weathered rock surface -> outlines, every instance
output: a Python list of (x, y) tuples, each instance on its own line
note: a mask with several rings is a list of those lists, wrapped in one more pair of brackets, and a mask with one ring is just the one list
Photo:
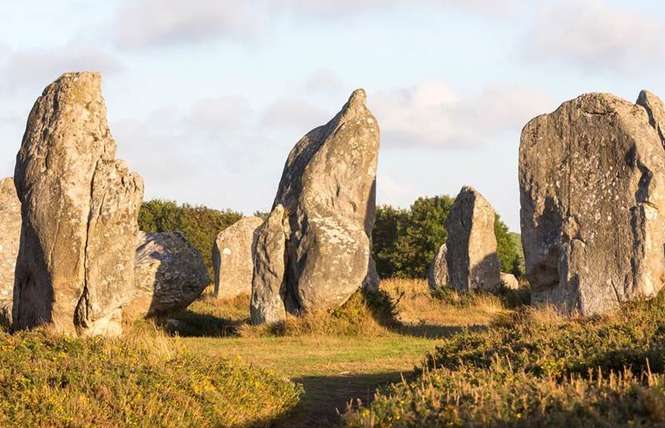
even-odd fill
[(431, 291), (434, 291), (448, 285), (448, 271), (446, 257), (447, 251), (446, 244), (442, 244), (436, 254), (430, 265), (428, 276), (428, 284)]
[(453, 288), (464, 292), (474, 290), (494, 290), (500, 285), (500, 264), (497, 254), (497, 243), (494, 229), (495, 211), (487, 200), (473, 188), (464, 186), (457, 196), (446, 221), (446, 228), (448, 235), (446, 245), (447, 252), (446, 256), (448, 272), (448, 282)]
[(16, 269), (13, 309), (13, 327), (20, 329), (51, 323), (57, 331), (114, 335), (121, 332), (121, 308), (132, 293), (134, 285), (134, 254), (138, 212), (142, 201), (143, 185), (141, 177), (127, 169), (123, 163), (115, 160), (115, 143), (108, 128), (105, 105), (101, 93), (101, 76), (96, 73), (67, 73), (47, 87), (32, 109), (17, 159), (14, 177), (18, 196), (22, 203), (22, 224), (21, 241)]
[(664, 148), (665, 148), (665, 106), (660, 98), (654, 94), (646, 90), (642, 90), (638, 96), (636, 104), (640, 105), (645, 108), (649, 116), (649, 123), (656, 131)]
[(7, 320), (11, 321), (15, 268), (19, 247), (21, 228), (21, 205), (16, 193), (14, 182), (12, 178), (0, 179), (0, 316)]
[(257, 217), (244, 217), (217, 235), (213, 250), (213, 264), (215, 272), (215, 283), (214, 296), (225, 299), (232, 298), (242, 294), (251, 294), (253, 271), (252, 249), (254, 244), (256, 230), (264, 221)]
[(264, 223), (257, 231), (257, 237), (254, 249), (254, 270), (250, 308), (250, 316), (252, 324), (275, 323), (284, 320), (286, 316), (286, 312), (283, 299), (286, 265), (286, 241), (290, 233), (287, 215), (282, 205), (277, 205)]
[(605, 312), (628, 300), (652, 297), (662, 288), (665, 274), (665, 220), (662, 215), (665, 211), (665, 152), (661, 144), (659, 120), (662, 109), (660, 101), (646, 93), (640, 95), (640, 103), (646, 106), (636, 105), (609, 94), (585, 94), (565, 103), (552, 113), (539, 116), (529, 122), (522, 131), (519, 162), (522, 240), (525, 254), (527, 276), (533, 290), (532, 303), (551, 303), (562, 312), (587, 315)]
[[(379, 129), (377, 121), (365, 106), (365, 92), (357, 89), (351, 96), (340, 112), (327, 124), (311, 131), (301, 139), (289, 154), (273, 207), (282, 206), (288, 219), (289, 229), (285, 244), (286, 264), (281, 294), (287, 311), (296, 314), (333, 308), (342, 304), (364, 284), (370, 288), (376, 286), (377, 278), (367, 278), (370, 271), (370, 238), (374, 220), (375, 204), (375, 180), (379, 143)], [(255, 275), (263, 276), (265, 272), (278, 272), (279, 268), (257, 257), (255, 261)], [(270, 257), (268, 261), (280, 264), (280, 257)], [(259, 235), (259, 252), (262, 241), (272, 241)], [(272, 228), (264, 228), (262, 233), (274, 233)]]
[(138, 244), (135, 255), (135, 270), (136, 292), (131, 304), (125, 311), (128, 317), (133, 318), (149, 316), (160, 316), (186, 308), (197, 299), (209, 284), (208, 272), (201, 255), (186, 239), (180, 232), (172, 232), (150, 233), (138, 232)]
[(511, 290), (515, 290), (519, 289), (519, 282), (518, 280), (513, 274), (501, 272), (500, 275), (500, 281), (503, 287)]

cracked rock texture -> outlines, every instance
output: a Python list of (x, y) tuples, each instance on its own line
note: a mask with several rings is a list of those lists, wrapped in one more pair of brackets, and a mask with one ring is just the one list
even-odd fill
[[(354, 91), (342, 109), (330, 122), (311, 131), (300, 140), (289, 154), (274, 203), (274, 207), (282, 206), (288, 221), (288, 231), (285, 242), (285, 266), (280, 288), (280, 293), (287, 311), (294, 314), (331, 309), (342, 305), (353, 293), (364, 285), (376, 290), (378, 278), (372, 270), (370, 237), (375, 215), (375, 181), (379, 144), (379, 129), (377, 121), (365, 105), (366, 93), (361, 89)], [(254, 293), (261, 293), (261, 288), (272, 288), (279, 280), (272, 275), (279, 272), (282, 259), (277, 253), (265, 258), (257, 257), (255, 263)], [(261, 233), (278, 234), (274, 228), (263, 228), (258, 237), (257, 252), (264, 253), (263, 242), (274, 243)], [(268, 283), (264, 283), (263, 277), (270, 277)]]
[(134, 283), (134, 254), (138, 215), (143, 193), (143, 182), (139, 175), (129, 171), (125, 164), (114, 159), (116, 146), (107, 124), (106, 109), (101, 92), (101, 76), (96, 73), (67, 73), (48, 86), (37, 100), (29, 116), (21, 147), (17, 156), (14, 178), (18, 196), (22, 204), (22, 221), (21, 240), (16, 269), (13, 309), (13, 327), (19, 329), (51, 324), (56, 331), (89, 334), (117, 335), (121, 332), (121, 308), (132, 294)]
[(218, 234), (212, 250), (213, 264), (215, 275), (215, 282), (214, 295), (219, 298), (228, 299), (244, 294), (251, 294), (253, 267), (252, 249), (255, 241), (256, 230), (264, 221), (258, 217), (244, 217)]
[(164, 315), (187, 308), (193, 301), (197, 299), (209, 284), (208, 272), (201, 255), (187, 240), (181, 232), (165, 232), (151, 233), (139, 232), (135, 257), (135, 272), (136, 292), (131, 304), (125, 311), (126, 317), (132, 319), (150, 316), (159, 316)]
[(0, 316), (6, 320), (11, 321), (15, 269), (17, 256), (19, 247), (21, 228), (21, 205), (16, 193), (14, 182), (12, 178), (5, 178), (0, 181)]
[(428, 274), (428, 284), (431, 291), (434, 291), (440, 288), (448, 286), (448, 273), (446, 257), (447, 251), (446, 244), (442, 244), (440, 247), (431, 263)]
[(519, 159), (519, 170), (522, 240), (525, 253), (527, 276), (533, 290), (532, 302), (552, 304), (562, 312), (588, 315), (606, 312), (629, 300), (652, 297), (662, 288), (665, 274), (665, 221), (663, 214), (665, 207), (665, 155), (660, 134), (663, 106), (658, 98), (643, 91), (636, 105), (609, 94), (591, 93), (564, 103), (552, 113), (539, 116), (529, 122), (522, 131)]
[(471, 187), (466, 186), (461, 189), (456, 198), (446, 221), (446, 228), (448, 235), (446, 243), (447, 250), (446, 255), (448, 274), (448, 281), (451, 287), (463, 292), (475, 290), (495, 290), (500, 284), (500, 264), (497, 254), (497, 244), (494, 228), (495, 212), (491, 205), (481, 194)]

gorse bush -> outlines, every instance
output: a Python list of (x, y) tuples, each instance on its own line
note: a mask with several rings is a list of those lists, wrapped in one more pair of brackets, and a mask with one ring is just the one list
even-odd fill
[(508, 366), (494, 365), (489, 371), (463, 367), (453, 370), (442, 369), (423, 375), (418, 381), (398, 383), (377, 394), (371, 406), (346, 415), (346, 425), (354, 427), (450, 427), (454, 426), (475, 427), (605, 427), (663, 426), (665, 422), (665, 390), (662, 385), (665, 379), (662, 375), (653, 375), (636, 376), (628, 370), (615, 374), (589, 375), (585, 377), (577, 376), (560, 380), (538, 376), (518, 370), (511, 370)]
[(284, 322), (271, 325), (251, 326), (245, 326), (240, 330), (240, 334), (246, 336), (291, 336), (314, 335), (341, 336), (378, 336), (389, 334), (391, 329), (398, 328), (400, 324), (396, 321), (395, 304), (391, 298), (385, 292), (368, 292), (359, 290), (350, 297), (345, 304), (331, 312), (324, 312), (308, 314), (298, 317), (288, 316)]
[[(445, 223), (454, 202), (453, 198), (445, 196), (420, 197), (406, 210), (385, 205), (377, 207), (375, 226), (372, 234), (373, 244), (373, 254), (379, 275), (383, 278), (425, 278), (431, 262), (440, 247), (447, 239)], [(521, 245), (509, 231), (497, 214), (495, 222), (495, 232), (497, 240), (497, 251), (501, 264), (502, 271), (521, 275), (523, 267)]]
[(193, 206), (186, 204), (178, 205), (175, 201), (155, 200), (143, 203), (139, 213), (139, 228), (146, 232), (152, 232), (181, 231), (190, 243), (201, 253), (211, 279), (213, 279), (212, 248), (218, 233), (222, 231), (242, 218), (242, 214), (229, 210), (223, 211), (212, 209), (202, 206)]
[(10, 335), (0, 332), (0, 426), (52, 426), (56, 427), (87, 426), (268, 426), (271, 421), (289, 411), (299, 400), (301, 388), (288, 381), (263, 370), (248, 367), (240, 363), (188, 353), (157, 333), (136, 335), (117, 339), (55, 337), (41, 330)]
[(665, 425), (665, 293), (650, 301), (627, 304), (616, 314), (584, 320), (561, 318), (551, 310), (525, 308), (499, 318), (497, 322), (485, 331), (466, 331), (444, 340), (416, 372), (417, 376), (413, 381), (397, 385), (379, 394), (370, 406), (348, 414), (347, 422), (353, 426), (642, 426)]
[(581, 374), (600, 368), (603, 372), (620, 371), (627, 367), (638, 373), (646, 369), (646, 360), (650, 361), (650, 370), (661, 373), (665, 368), (665, 294), (661, 294), (652, 301), (627, 304), (623, 311), (609, 316), (575, 320), (565, 320), (541, 310), (525, 309), (501, 320), (486, 332), (466, 332), (446, 340), (428, 359), (428, 367), (433, 368), (443, 367), (453, 369), (462, 366), (489, 368), (496, 359), (508, 360), (513, 367), (535, 375), (563, 377), (572, 373)]

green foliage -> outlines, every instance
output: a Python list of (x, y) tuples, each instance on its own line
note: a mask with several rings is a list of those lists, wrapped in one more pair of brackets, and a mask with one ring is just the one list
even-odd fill
[(116, 339), (59, 337), (40, 331), (18, 333), (14, 335), (0, 334), (0, 427), (46, 426), (59, 427), (84, 426), (265, 426), (294, 407), (299, 399), (301, 388), (267, 371), (249, 367), (241, 363), (189, 352), (173, 346), (172, 340), (159, 335), (153, 330), (151, 334), (143, 334)]
[(521, 243), (517, 242), (509, 230), (498, 214), (495, 215), (495, 234), (497, 242), (497, 252), (501, 265), (501, 271), (511, 273), (518, 277), (523, 274), (521, 266), (523, 258), (521, 251)]
[(212, 248), (218, 233), (242, 218), (242, 214), (229, 210), (223, 211), (212, 209), (202, 206), (192, 206), (188, 204), (178, 205), (175, 201), (157, 200), (153, 200), (143, 203), (139, 215), (139, 228), (146, 232), (152, 232), (181, 231), (192, 245), (200, 252), (207, 267), (211, 278), (213, 277)]
[(346, 426), (357, 427), (535, 427), (594, 427), (663, 426), (665, 422), (665, 389), (663, 385), (664, 377), (660, 375), (648, 375), (646, 383), (629, 371), (618, 374), (591, 374), (587, 376), (568, 378), (559, 382), (520, 371), (511, 370), (507, 365), (495, 364), (490, 371), (463, 367), (454, 371), (443, 369), (425, 374), (418, 382), (404, 382), (393, 385), (384, 392), (377, 393), (371, 406), (345, 416)]
[[(425, 278), (431, 262), (439, 248), (446, 241), (447, 235), (444, 224), (455, 199), (445, 196), (419, 197), (408, 210), (385, 205), (377, 207), (375, 226), (373, 233), (373, 254), (379, 275), (383, 278)], [(521, 245), (513, 237), (498, 215), (495, 222), (495, 231), (497, 238), (497, 250), (503, 271), (521, 275), (522, 267)]]
[(410, 211), (392, 207), (388, 205), (378, 206), (376, 213), (375, 224), (372, 235), (373, 255), (379, 276), (385, 278), (405, 276), (404, 271), (406, 270), (405, 265), (408, 265), (408, 257), (406, 253), (402, 251), (404, 244), (404, 239), (399, 239), (403, 236), (405, 226), (408, 222), (409, 212)]
[(665, 421), (665, 391), (662, 386), (665, 379), (665, 294), (661, 293), (655, 300), (628, 304), (617, 314), (589, 319), (564, 319), (549, 310), (524, 309), (500, 320), (488, 330), (464, 332), (447, 339), (429, 356), (415, 381), (394, 386), (375, 400), (370, 406), (348, 416), (349, 424), (356, 426), (604, 426), (664, 425)]

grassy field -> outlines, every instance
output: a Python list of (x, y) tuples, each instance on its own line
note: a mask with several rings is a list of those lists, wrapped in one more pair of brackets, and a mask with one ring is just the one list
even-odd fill
[(617, 313), (586, 319), (563, 318), (547, 308), (535, 309), (525, 306), (525, 292), (506, 292), (501, 295), (461, 294), (445, 289), (431, 295), (425, 281), (393, 280), (382, 282), (382, 293), (370, 295), (357, 294), (333, 314), (313, 314), (268, 328), (248, 325), (248, 296), (222, 302), (206, 296), (169, 320), (135, 323), (126, 336), (118, 339), (61, 338), (42, 331), (10, 335), (0, 332), (0, 426), (275, 426), (281, 427), (351, 426), (355, 427), (484, 426), (581, 426), (665, 426), (665, 294), (651, 301), (627, 304)]
[(345, 309), (335, 313), (333, 317), (310, 317), (303, 320), (290, 320), (283, 328), (272, 331), (247, 325), (247, 297), (221, 303), (208, 297), (194, 303), (187, 312), (176, 317), (182, 324), (170, 325), (180, 336), (177, 340), (191, 351), (213, 357), (237, 359), (245, 363), (283, 375), (303, 386), (304, 390), (299, 404), (288, 416), (277, 421), (277, 426), (328, 426), (340, 421), (338, 413), (344, 413), (349, 403), (366, 403), (371, 400), (377, 387), (401, 380), (403, 374), (408, 375), (443, 338), (468, 328), (473, 329), (485, 328), (496, 317), (510, 312), (498, 298), (491, 296), (477, 296), (466, 301), (431, 298), (425, 281), (393, 280), (383, 282), (382, 287), (396, 304), (392, 310), (399, 323), (390, 323), (389, 314), (377, 314), (358, 296), (354, 296)]

